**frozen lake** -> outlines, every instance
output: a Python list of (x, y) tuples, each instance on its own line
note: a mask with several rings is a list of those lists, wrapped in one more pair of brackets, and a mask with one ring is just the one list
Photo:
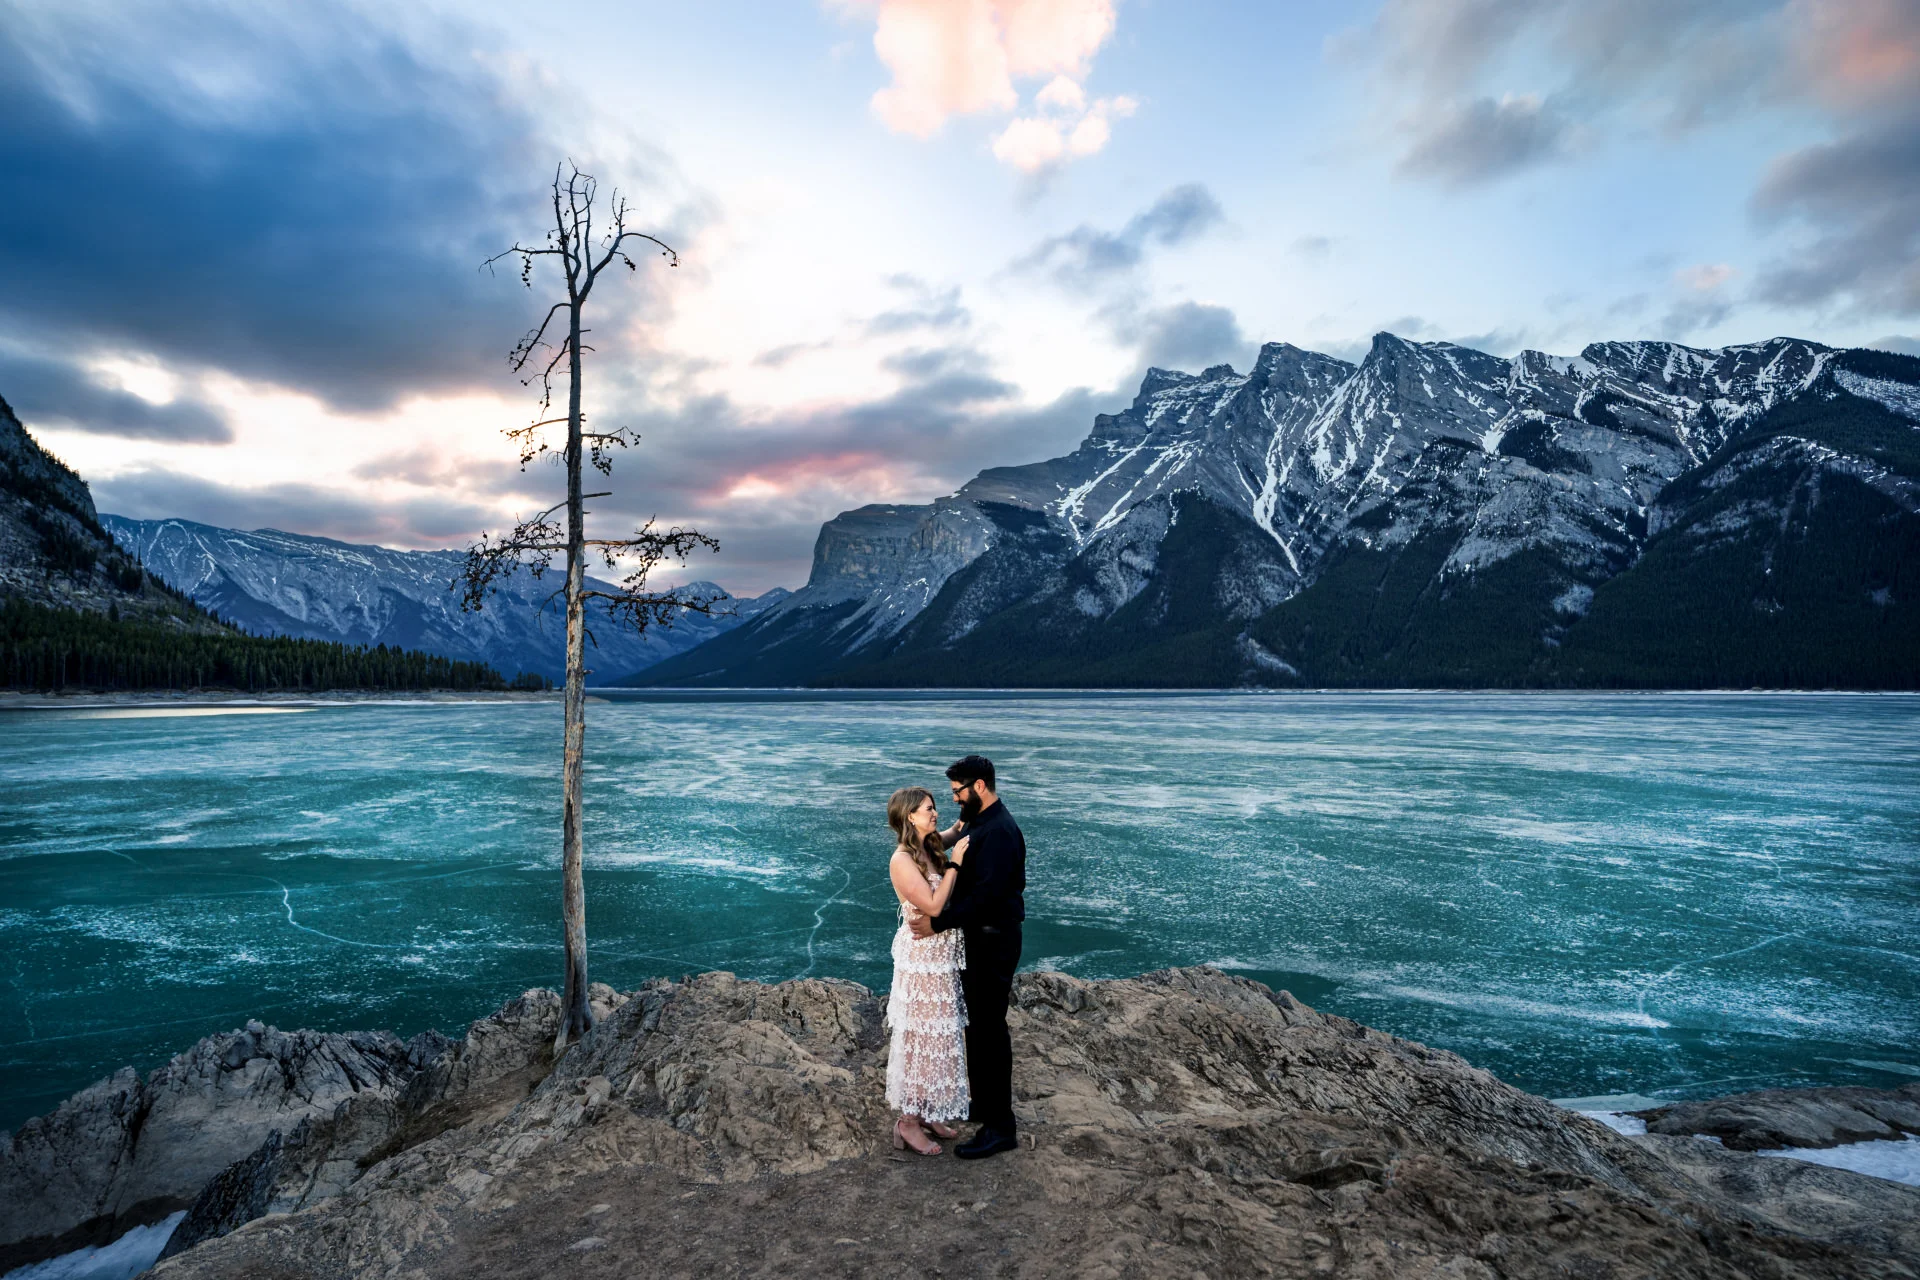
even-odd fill
[[(619, 986), (709, 967), (772, 980), (811, 972), (886, 987), (893, 913), (883, 804), (892, 787), (918, 782), (943, 797), (941, 768), (968, 750), (991, 755), (1031, 848), (1027, 964), (1098, 977), (1208, 961), (1290, 989), (1305, 1001), (1447, 1049), (1545, 1096), (1688, 1095), (1797, 1083), (1900, 1084), (1920, 1074), (1920, 698), (1894, 696), (1428, 694), (1072, 696), (612, 695), (590, 707), (587, 884), (592, 976)], [(0, 712), (0, 1127), (11, 1127), (123, 1063), (148, 1069), (201, 1036), (256, 1016), (283, 1026), (457, 1030), (526, 987), (558, 983), (558, 706), (360, 703), (255, 714), (149, 714), (145, 708)]]

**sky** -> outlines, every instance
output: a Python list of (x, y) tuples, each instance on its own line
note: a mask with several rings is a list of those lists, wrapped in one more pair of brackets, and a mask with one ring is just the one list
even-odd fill
[(665, 580), (710, 579), (741, 595), (803, 584), (820, 522), (868, 502), (930, 502), (985, 468), (1057, 457), (1131, 399), (1145, 368), (1247, 367), (1262, 341), (1285, 341), (1358, 360), (1378, 330), (1509, 354), (1645, 337), (1710, 347), (1783, 335), (1920, 353), (1920, 0), (1394, 0), (1348, 3), (1127, 0), (549, 0), (538, 8), (487, 0), (398, 6), (0, 0), (0, 391), (42, 443), (89, 479), (101, 510), (419, 548), (460, 547), (560, 498), (564, 474), (538, 460), (523, 470), (505, 432), (539, 408), (506, 356), (561, 291), (557, 278), (481, 264), (545, 233), (556, 166), (575, 162), (679, 255), (603, 278), (589, 301), (586, 405), (592, 427), (640, 432), (593, 505), (591, 536), (614, 537), (651, 518), (708, 532), (721, 544)]

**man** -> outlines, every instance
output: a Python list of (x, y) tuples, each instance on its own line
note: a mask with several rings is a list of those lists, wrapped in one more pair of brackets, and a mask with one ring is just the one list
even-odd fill
[(917, 937), (954, 928), (962, 928), (967, 958), (961, 981), (969, 1022), (965, 1032), (973, 1117), (982, 1126), (973, 1138), (957, 1147), (954, 1154), (966, 1160), (988, 1157), (1018, 1147), (1012, 1102), (1012, 1053), (1006, 1018), (1012, 981), (1020, 959), (1024, 914), (1025, 848), (1022, 832), (996, 794), (994, 765), (984, 757), (971, 754), (946, 769), (952, 795), (960, 809), (960, 823), (948, 834), (949, 842), (964, 833), (971, 841), (946, 907), (938, 917), (915, 919), (912, 928)]

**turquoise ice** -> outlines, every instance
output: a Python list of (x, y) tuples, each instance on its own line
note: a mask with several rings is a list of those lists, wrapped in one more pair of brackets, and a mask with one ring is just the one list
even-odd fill
[[(760, 979), (836, 975), (884, 988), (892, 923), (883, 801), (898, 784), (940, 785), (940, 768), (968, 750), (991, 755), (1032, 849), (1026, 963), (1093, 977), (1206, 962), (1289, 988), (1308, 1002), (1459, 1053), (1521, 1086), (1550, 1096), (1685, 1095), (1791, 1083), (1898, 1084), (1920, 1076), (1920, 699), (1897, 696), (1422, 694), (1124, 696), (614, 695), (590, 707), (586, 870), (592, 976), (627, 988), (650, 976), (719, 967)], [(524, 988), (558, 980), (558, 709), (554, 705), (354, 703), (262, 714), (154, 715), (147, 709), (0, 712), (0, 1127), (13, 1125), (126, 1062), (148, 1069), (200, 1036), (256, 1017), (285, 1026), (455, 1030)]]

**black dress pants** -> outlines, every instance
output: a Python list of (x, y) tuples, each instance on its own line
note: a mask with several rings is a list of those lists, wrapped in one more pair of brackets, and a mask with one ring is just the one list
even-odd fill
[(1006, 1019), (1012, 981), (1020, 960), (1022, 942), (1020, 926), (999, 926), (992, 933), (974, 927), (965, 930), (966, 966), (961, 975), (968, 1020), (965, 1035), (973, 1118), (989, 1128), (1012, 1134), (1016, 1127), (1012, 1103), (1012, 1051)]

